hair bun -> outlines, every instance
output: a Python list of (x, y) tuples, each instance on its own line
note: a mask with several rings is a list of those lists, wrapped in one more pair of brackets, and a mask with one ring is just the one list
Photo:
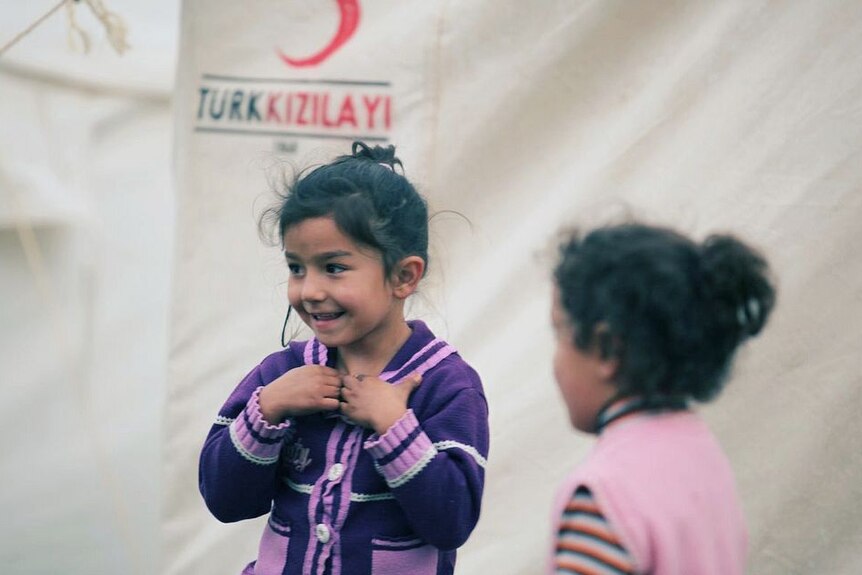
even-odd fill
[(395, 155), (395, 145), (389, 145), (385, 147), (377, 145), (370, 147), (362, 141), (354, 141), (352, 145), (352, 156), (355, 158), (366, 159), (384, 166), (394, 171), (395, 164), (403, 169), (402, 163)]
[(718, 308), (720, 321), (727, 327), (735, 326), (740, 341), (758, 334), (764, 326), (775, 303), (775, 291), (770, 279), (768, 265), (762, 255), (732, 236), (724, 235), (714, 235), (707, 238), (701, 246), (701, 267), (706, 295)]

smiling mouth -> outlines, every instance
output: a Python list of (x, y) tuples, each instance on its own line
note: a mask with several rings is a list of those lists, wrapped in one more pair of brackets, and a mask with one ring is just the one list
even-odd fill
[(316, 321), (329, 321), (334, 320), (344, 315), (344, 312), (333, 312), (331, 313), (314, 313), (310, 314), (312, 318)]

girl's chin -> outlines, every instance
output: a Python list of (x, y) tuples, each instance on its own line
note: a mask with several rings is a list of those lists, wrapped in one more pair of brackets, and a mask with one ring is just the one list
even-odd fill
[(341, 318), (328, 320), (316, 320), (312, 319), (310, 327), (315, 334), (319, 339), (336, 337), (341, 330), (342, 324)]
[(327, 329), (319, 329), (315, 326), (312, 326), (312, 330), (318, 340), (329, 348), (338, 347), (350, 342), (345, 342), (343, 335), (339, 330)]

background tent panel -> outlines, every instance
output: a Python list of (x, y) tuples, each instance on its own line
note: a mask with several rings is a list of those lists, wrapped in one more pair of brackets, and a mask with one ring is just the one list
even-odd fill
[[(187, 0), (181, 4), (164, 0), (140, 5), (104, 0), (127, 21), (131, 49), (121, 58), (112, 52), (95, 20), (78, 4), (79, 22), (94, 42), (89, 56), (67, 50), (65, 13), (59, 12), (0, 59), (0, 410), (7, 430), (1, 443), (0, 560), (8, 573), (235, 573), (255, 552), (261, 521), (224, 526), (208, 515), (196, 490), (196, 458), (208, 426), (229, 390), (262, 356), (276, 348), (284, 310), (286, 273), (278, 250), (260, 243), (255, 221), (282, 169), (301, 168), (347, 151), (353, 135), (396, 144), (408, 174), (441, 212), (432, 222), (432, 268), (410, 310), (460, 349), (483, 376), (491, 407), (492, 443), (482, 520), (459, 557), (458, 573), (536, 573), (545, 559), (551, 496), (560, 477), (590, 448), (591, 438), (570, 431), (552, 379), (548, 283), (556, 229), (574, 224), (591, 225), (632, 215), (694, 233), (733, 230), (764, 249), (778, 273), (779, 307), (765, 334), (740, 353), (733, 379), (721, 399), (703, 410), (734, 464), (751, 532), (750, 573), (772, 575), (792, 572), (857, 573), (862, 570), (860, 379), (862, 261), (857, 255), (862, 211), (862, 6), (852, 1), (798, 2), (543, 2), (540, 8), (508, 0), (491, 3), (360, 1), (359, 27), (316, 67), (291, 68), (278, 54), (301, 58), (319, 52), (339, 29), (338, 2)], [(0, 0), (0, 39), (10, 38), (53, 3)], [(287, 118), (286, 101), (305, 93), (307, 116)]]
[[(77, 5), (78, 22), (91, 36), (90, 54), (68, 50), (65, 8), (58, 12), (0, 57), (0, 389), (0, 413), (6, 430), (0, 441), (0, 511), (0, 562), (4, 573), (19, 575), (50, 574), (155, 573), (159, 568), (161, 421), (168, 347), (168, 310), (173, 237), (174, 192), (171, 176), (172, 118), (170, 104), (178, 37), (179, 3), (162, 0), (135, 6), (106, 0), (128, 22), (132, 49), (121, 58), (111, 49), (84, 2)], [(0, 0), (0, 43), (5, 43), (56, 2)]]
[[(860, 238), (860, 119), (862, 9), (850, 2), (774, 6), (762, 3), (544, 3), (541, 10), (516, 2), (486, 4), (362, 3), (362, 19), (352, 38), (316, 68), (289, 68), (272, 53), (290, 40), (289, 27), (303, 26), (305, 42), (322, 41), (334, 27), (332, 11), (302, 9), (295, 3), (251, 3), (242, 8), (191, 1), (185, 4), (177, 120), (180, 212), (168, 419), (168, 570), (238, 568), (254, 551), (260, 525), (219, 526), (203, 511), (194, 487), (194, 455), (217, 408), (241, 375), (274, 348), (285, 303), (278, 251), (258, 244), (252, 211), (268, 201), (266, 180), (271, 152), (281, 150), (292, 165), (304, 166), (347, 150), (351, 131), (334, 128), (318, 141), (305, 135), (245, 136), (200, 131), (203, 123), (232, 129), (231, 122), (193, 114), (201, 90), (212, 76), (243, 77), (264, 94), (323, 79), (384, 82), (391, 86), (395, 118), (386, 140), (397, 144), (409, 176), (415, 179), (437, 209), (456, 210), (470, 221), (447, 215), (435, 219), (431, 275), (413, 310), (457, 346), (483, 375), (490, 401), (493, 437), (483, 518), (460, 558), (460, 573), (536, 573), (548, 543), (547, 512), (555, 483), (588, 448), (590, 439), (568, 431), (550, 373), (549, 272), (553, 230), (572, 223), (597, 224), (628, 214), (700, 235), (731, 229), (764, 249), (777, 269), (781, 304), (767, 333), (740, 354), (736, 376), (722, 400), (704, 409), (735, 465), (751, 527), (752, 573), (779, 573), (816, 568), (849, 573), (861, 565), (852, 550), (859, 542), (859, 453), (852, 439), (859, 428), (852, 415), (859, 388), (858, 331), (860, 266), (852, 251)], [(247, 131), (274, 130), (272, 122), (244, 117)], [(200, 277), (207, 277), (208, 294), (191, 290)], [(246, 556), (219, 543), (240, 540)]]

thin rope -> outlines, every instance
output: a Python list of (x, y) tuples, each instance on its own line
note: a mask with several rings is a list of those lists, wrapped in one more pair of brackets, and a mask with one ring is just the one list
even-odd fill
[(122, 19), (115, 13), (110, 11), (106, 8), (101, 0), (85, 0), (97, 18), (101, 21), (105, 28), (109, 42), (117, 53), (121, 55), (129, 48), (129, 44), (126, 42), (127, 30), (126, 26)]
[[(84, 53), (89, 53), (91, 43), (88, 35), (78, 23), (76, 18), (75, 5), (81, 0), (60, 0), (57, 4), (3, 46), (0, 50), (0, 57), (13, 46), (28, 35), (64, 5), (66, 6), (69, 26), (68, 33), (68, 42), (73, 49), (79, 44)], [(109, 11), (101, 0), (84, 0), (95, 16), (104, 25), (109, 43), (120, 56), (130, 47), (126, 40), (127, 36), (127, 28), (123, 20), (116, 13)]]
[(43, 22), (58, 10), (66, 3), (71, 3), (71, 0), (61, 0), (47, 12), (40, 17), (24, 30), (18, 34), (10, 41), (5, 44), (0, 50), (0, 57), (2, 57), (5, 52), (30, 33)]
[(81, 49), (85, 54), (90, 52), (90, 42), (89, 37), (85, 31), (80, 27), (77, 21), (76, 14), (73, 2), (69, 1), (66, 5), (67, 9), (67, 16), (69, 27), (67, 34), (67, 41), (70, 48), (74, 50), (77, 49), (76, 38), (81, 42)]
[(71, 355), (70, 337), (65, 328), (65, 322), (58, 320), (62, 316), (58, 299), (52, 289), (52, 283), (46, 272), (46, 266), (41, 248), (29, 219), (26, 215), (15, 190), (13, 188), (11, 198), (17, 213), (14, 219), (16, 230), (30, 270), (41, 298), (47, 303), (55, 320), (55, 325), (52, 331), (58, 339), (58, 343), (64, 358)]

